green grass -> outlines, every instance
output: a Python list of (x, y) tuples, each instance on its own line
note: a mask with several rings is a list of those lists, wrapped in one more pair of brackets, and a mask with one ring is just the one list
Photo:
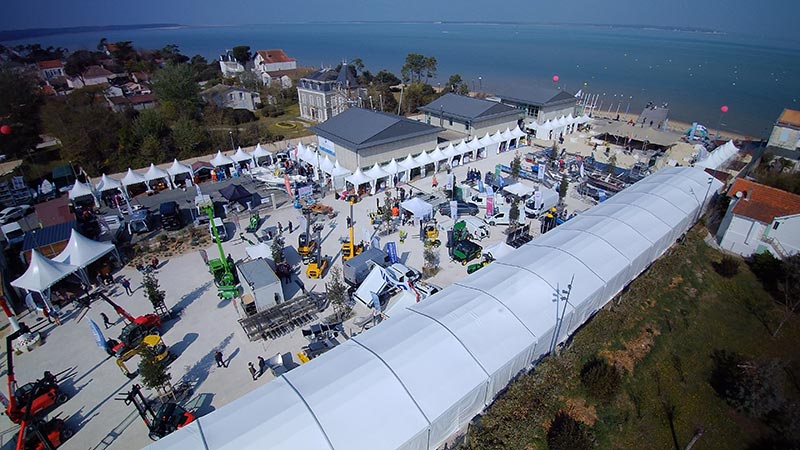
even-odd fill
[[(548, 357), (534, 371), (521, 377), (490, 407), (470, 434), (468, 448), (518, 448), (545, 449), (547, 425), (559, 409), (565, 409), (592, 427), (599, 449), (683, 449), (699, 427), (706, 430), (695, 449), (742, 449), (766, 430), (764, 423), (737, 413), (717, 396), (707, 381), (711, 368), (711, 354), (714, 349), (731, 350), (756, 360), (777, 359), (787, 362), (794, 373), (799, 373), (795, 347), (800, 335), (797, 317), (790, 320), (775, 340), (770, 336), (781, 317), (779, 310), (746, 265), (742, 264), (738, 275), (724, 279), (713, 270), (711, 262), (721, 260), (721, 254), (704, 244), (698, 230), (693, 230), (682, 244), (678, 244), (634, 282), (576, 334), (569, 346), (558, 358)], [(581, 387), (579, 375), (582, 364), (595, 354), (602, 354), (623, 370), (618, 394), (606, 404), (596, 401)], [(787, 386), (785, 396), (797, 400), (800, 394), (794, 387)], [(671, 428), (667, 411), (673, 411)]]
[[(308, 136), (313, 134), (308, 128), (306, 122), (299, 120), (300, 113), (299, 104), (293, 104), (284, 108), (284, 114), (275, 118), (267, 117), (260, 117), (258, 123), (267, 126), (268, 130), (274, 135), (283, 135), (286, 139)], [(290, 122), (299, 125), (293, 129), (282, 128), (276, 125), (279, 122)]]

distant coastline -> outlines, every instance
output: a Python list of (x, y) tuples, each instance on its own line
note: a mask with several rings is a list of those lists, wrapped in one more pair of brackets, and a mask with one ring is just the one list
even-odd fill
[(0, 41), (9, 41), (46, 36), (79, 33), (105, 31), (123, 31), (130, 30), (159, 29), (180, 28), (185, 26), (180, 24), (164, 23), (162, 24), (145, 24), (123, 25), (93, 26), (66, 27), (64, 28), (41, 28), (14, 30), (6, 30), (0, 31)]

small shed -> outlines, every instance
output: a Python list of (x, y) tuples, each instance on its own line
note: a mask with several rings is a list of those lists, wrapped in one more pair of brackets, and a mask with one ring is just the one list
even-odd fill
[(246, 309), (248, 304), (254, 303), (256, 311), (261, 312), (284, 302), (282, 283), (264, 258), (258, 258), (244, 262), (238, 263), (237, 268), (239, 272), (244, 292), (242, 296), (242, 302)]

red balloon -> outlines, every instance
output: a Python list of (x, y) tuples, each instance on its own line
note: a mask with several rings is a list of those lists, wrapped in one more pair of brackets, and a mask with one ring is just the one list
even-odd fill
[(729, 109), (730, 108), (726, 105), (722, 105), (724, 106), (721, 106), (720, 111), (723, 113), (727, 113)]
[(554, 75), (552, 78), (553, 82), (557, 82), (559, 81), (559, 77), (558, 75)]
[(4, 134), (2, 135), (7, 135), (11, 134), (12, 129), (11, 128), (9, 125), (4, 125), (0, 126), (0, 133)]

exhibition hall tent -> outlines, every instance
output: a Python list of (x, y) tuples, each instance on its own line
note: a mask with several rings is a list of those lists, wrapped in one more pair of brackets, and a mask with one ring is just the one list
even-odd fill
[(52, 261), (76, 266), (81, 269), (85, 269), (89, 265), (109, 253), (117, 251), (115, 245), (109, 242), (98, 242), (81, 235), (77, 230), (73, 228), (68, 242), (63, 251), (51, 259)]
[(262, 158), (267, 158), (272, 159), (272, 154), (266, 150), (258, 143), (254, 150), (250, 154), (253, 160), (256, 165), (260, 165)]
[(187, 182), (190, 186), (192, 183), (192, 168), (189, 166), (181, 163), (176, 159), (174, 159), (173, 163), (167, 170), (168, 174), (169, 174), (174, 185), (176, 183), (179, 175), (184, 175), (189, 178), (187, 178)]
[(371, 183), (373, 179), (362, 172), (360, 168), (357, 168), (355, 173), (351, 175), (346, 177), (345, 180), (350, 183), (356, 188), (362, 184)]
[[(74, 265), (54, 261), (47, 258), (32, 248), (29, 266), (23, 274), (23, 275), (11, 282), (12, 286), (32, 292), (36, 292), (40, 294), (48, 308), (53, 309), (53, 305), (50, 301), (50, 288), (63, 279), (79, 271), (79, 267)], [(82, 281), (89, 284), (88, 280), (84, 279)]]
[(265, 448), (402, 449), (434, 449), (459, 430), (463, 429), (518, 374), (562, 342), (662, 254), (696, 221), (700, 211), (723, 185), (699, 169), (682, 167), (661, 170), (608, 200), (428, 298), (394, 312), (390, 319), (286, 374), (228, 406), (223, 407), (150, 446), (155, 449)]
[(383, 166), (383, 170), (392, 175), (395, 175), (402, 170), (402, 169), (394, 158), (392, 158), (390, 162)]
[(421, 219), (427, 217), (432, 217), (433, 213), (433, 209), (432, 205), (426, 202), (418, 197), (412, 197), (400, 204), (400, 207), (405, 210), (412, 213), (416, 217)]
[(521, 182), (518, 182), (513, 184), (504, 186), (503, 189), (506, 193), (514, 195), (521, 198), (532, 195), (536, 189), (533, 187)]
[(170, 176), (168, 172), (162, 169), (157, 167), (152, 163), (144, 176), (147, 182), (156, 180), (163, 179), (166, 185), (172, 190), (172, 181)]
[(117, 189), (123, 193), (122, 184), (119, 180), (109, 177), (105, 174), (102, 174), (100, 182), (96, 186), (96, 191), (101, 193), (110, 190)]
[(704, 159), (695, 163), (695, 167), (705, 168), (717, 170), (723, 166), (739, 152), (739, 149), (734, 145), (732, 141), (728, 141), (714, 150)]
[(240, 145), (237, 150), (231, 158), (238, 164), (252, 162), (252, 156), (248, 153), (243, 150)]
[(338, 189), (344, 186), (346, 177), (352, 173), (351, 171), (341, 166), (337, 160), (330, 174), (332, 179), (334, 188)]
[(144, 176), (136, 172), (135, 172), (129, 167), (128, 171), (121, 181), (125, 189), (127, 195), (127, 188), (132, 185), (143, 183), (146, 187), (147, 180)]
[(225, 155), (219, 150), (217, 154), (214, 158), (209, 161), (213, 166), (217, 168), (235, 164), (235, 161), (231, 158)]
[(331, 161), (327, 155), (326, 154), (324, 159), (321, 159), (319, 168), (325, 173), (331, 175), (335, 168), (335, 164)]
[(97, 196), (95, 192), (92, 188), (91, 184), (87, 183), (82, 183), (76, 180), (73, 186), (70, 190), (68, 196), (70, 200), (76, 200), (87, 197), (91, 196), (95, 206), (99, 207), (99, 202)]

